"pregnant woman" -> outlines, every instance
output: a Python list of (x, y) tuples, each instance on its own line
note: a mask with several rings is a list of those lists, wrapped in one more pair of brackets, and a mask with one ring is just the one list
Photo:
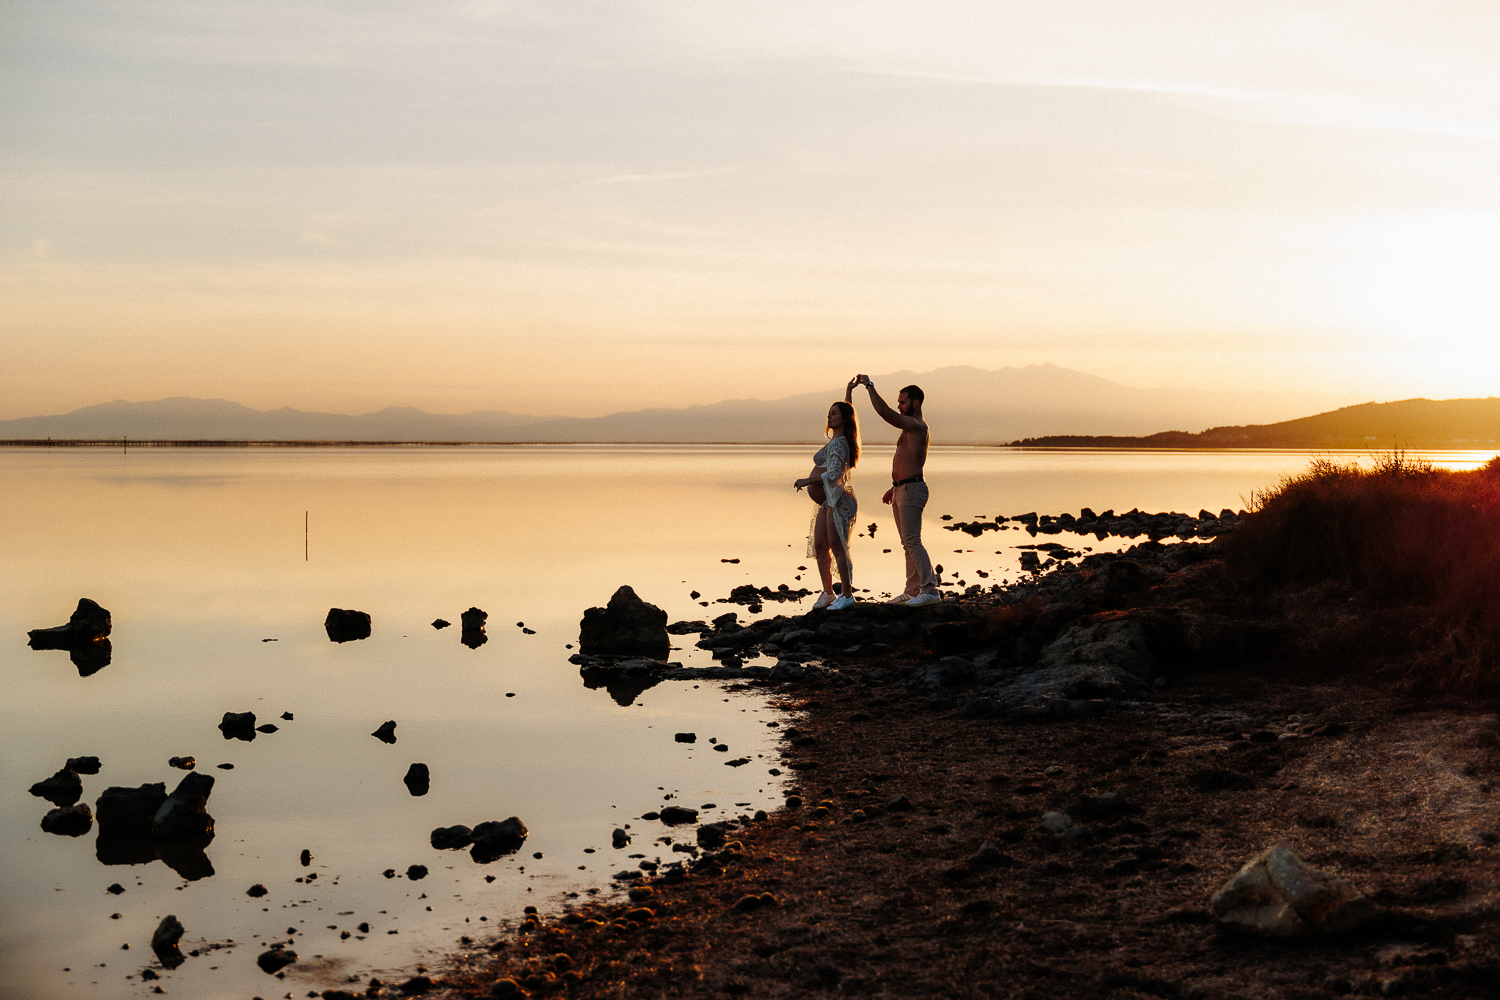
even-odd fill
[[(797, 490), (807, 489), (814, 502), (819, 505), (809, 538), (809, 554), (816, 558), (824, 590), (814, 604), (814, 609), (842, 610), (854, 604), (851, 562), (849, 556), (848, 537), (857, 512), (857, 500), (850, 486), (850, 475), (858, 460), (859, 444), (854, 409), (848, 401), (834, 402), (829, 409), (825, 434), (830, 441), (814, 455), (814, 467), (807, 478), (797, 480), (794, 485)], [(830, 556), (836, 562), (842, 586), (840, 595), (834, 598)]]

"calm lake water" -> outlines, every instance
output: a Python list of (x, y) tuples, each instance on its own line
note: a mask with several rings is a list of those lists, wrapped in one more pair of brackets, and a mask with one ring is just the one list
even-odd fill
[[(779, 803), (772, 710), (763, 697), (710, 683), (663, 683), (626, 706), (584, 685), (568, 658), (582, 612), (626, 583), (675, 619), (708, 619), (733, 607), (702, 606), (743, 583), (818, 587), (804, 541), (813, 505), (789, 486), (810, 466), (808, 447), (595, 446), (308, 449), (0, 449), (0, 659), (0, 982), (10, 998), (146, 996), (151, 932), (168, 912), (187, 927), (182, 949), (203, 950), (160, 981), (168, 993), (199, 998), (299, 995), (410, 967), (530, 904), (556, 908), (568, 892), (610, 891), (611, 875), (645, 859), (676, 859), (662, 837), (693, 838), (638, 818), (670, 798), (719, 819)], [(1307, 465), (1306, 453), (1023, 452), (936, 447), (929, 461), (928, 546), (952, 579), (982, 568), (1014, 578), (1020, 532), (974, 538), (938, 530), (942, 513), (965, 519), (1031, 511), (1240, 509), (1251, 492)], [(40, 831), (49, 804), (26, 791), (75, 756), (100, 756), (102, 773), (82, 778), (90, 807), (107, 786), (180, 781), (167, 758), (192, 755), (216, 781), (209, 804), (217, 835), (206, 851), (213, 875), (189, 880), (164, 864), (106, 865), (96, 858), (94, 833), (74, 839)], [(853, 543), (857, 584), (877, 599), (904, 580), (893, 523), (880, 501), (891, 450), (871, 446), (855, 476), (861, 534)], [(112, 663), (82, 677), (65, 652), (29, 650), (25, 630), (64, 623), (81, 596), (113, 612)], [(432, 828), (520, 816), (532, 831), (522, 852), (487, 865), (428, 846)], [(321, 627), (330, 606), (370, 612), (371, 637), (335, 645)], [(258, 971), (254, 957), (292, 929), (301, 961), (279, 982)], [(224, 740), (217, 726), (224, 712), (251, 711), (280, 730), (248, 742)], [(472, 604), (489, 612), (488, 642), (473, 650), (459, 643), (458, 616)], [(400, 780), (413, 761), (430, 765), (431, 792), (414, 798)], [(1448, 467), (1474, 467), (1491, 453), (1433, 455)], [(687, 635), (673, 659), (709, 664)], [(393, 746), (369, 735), (386, 719), (398, 722)], [(610, 832), (629, 823), (634, 843), (615, 851)], [(431, 869), (420, 882), (403, 875), (415, 863)], [(673, 740), (680, 730), (699, 734), (693, 746)]]

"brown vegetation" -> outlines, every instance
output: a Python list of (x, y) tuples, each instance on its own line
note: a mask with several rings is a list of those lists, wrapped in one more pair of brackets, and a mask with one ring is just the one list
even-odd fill
[(1246, 589), (1253, 592), (1334, 582), (1388, 605), (1408, 626), (1407, 641), (1391, 652), (1413, 655), (1402, 679), (1415, 689), (1462, 694), (1495, 691), (1500, 687), (1500, 612), (1493, 589), (1500, 576), (1500, 457), (1472, 473), (1443, 470), (1398, 452), (1378, 457), (1372, 468), (1330, 458), (1315, 460), (1308, 469), (1251, 498), (1251, 514), (1224, 543), (1226, 570)]

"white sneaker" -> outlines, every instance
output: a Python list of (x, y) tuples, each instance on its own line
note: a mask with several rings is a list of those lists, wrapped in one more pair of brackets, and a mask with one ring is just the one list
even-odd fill
[(909, 607), (919, 607), (939, 603), (942, 599), (940, 595), (933, 593), (920, 593), (905, 602), (905, 605)]
[(856, 599), (851, 595), (840, 595), (829, 607), (829, 611), (839, 611), (851, 607), (856, 603)]
[(819, 595), (813, 606), (813, 611), (824, 608), (835, 602), (836, 596), (831, 592), (825, 591)]
[(912, 596), (901, 591), (883, 603), (895, 605), (904, 605), (909, 601)]

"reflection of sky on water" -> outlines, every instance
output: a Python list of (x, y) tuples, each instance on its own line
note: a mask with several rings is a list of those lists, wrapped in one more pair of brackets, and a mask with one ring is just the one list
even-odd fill
[[(180, 996), (244, 996), (271, 990), (253, 957), (294, 926), (301, 962), (277, 993), (335, 986), (347, 974), (406, 963), (531, 904), (556, 905), (559, 893), (602, 885), (636, 853), (674, 860), (660, 836), (684, 836), (635, 818), (672, 796), (715, 817), (748, 813), (777, 801), (770, 711), (758, 696), (672, 681), (645, 690), (628, 706), (584, 685), (568, 659), (583, 608), (604, 603), (622, 582), (678, 619), (706, 619), (732, 609), (711, 602), (738, 584), (808, 586), (817, 576), (803, 549), (811, 504), (788, 485), (804, 472), (813, 447), (558, 448), (58, 451), (0, 450), (7, 490), (0, 494), (0, 523), (6, 524), (0, 590), (0, 663), (8, 695), (0, 707), (1, 960), (13, 997), (141, 995), (151, 930), (169, 912), (188, 927), (183, 950), (239, 942), (189, 960), (166, 981)], [(1219, 510), (1307, 461), (1299, 454), (1077, 454), (934, 449), (927, 543), (952, 578), (982, 567), (1012, 577), (1021, 531), (970, 537), (941, 531), (939, 517), (1114, 509)], [(49, 806), (25, 790), (74, 756), (100, 756), (103, 772), (82, 779), (90, 806), (106, 786), (181, 780), (166, 759), (191, 754), (216, 781), (209, 807), (218, 824), (206, 856), (216, 874), (189, 883), (160, 862), (103, 866), (93, 837), (47, 836), (36, 825)], [(888, 512), (878, 501), (891, 451), (871, 446), (855, 480), (864, 494), (859, 525), (878, 524), (876, 539), (855, 539), (856, 581), (877, 596), (902, 582), (901, 555)], [(62, 624), (83, 595), (113, 612), (112, 662), (82, 678), (66, 652), (25, 649), (25, 629)], [(430, 830), (520, 815), (532, 832), (520, 854), (481, 867), (465, 853), (432, 850)], [(373, 615), (371, 638), (335, 645), (322, 628), (329, 607), (357, 608)], [(217, 726), (224, 713), (246, 711), (280, 728), (249, 743), (224, 739)], [(486, 644), (466, 649), (457, 622), (471, 604), (489, 611)], [(432, 768), (430, 793), (414, 798), (401, 781), (413, 761)], [(673, 659), (709, 663), (692, 635), (675, 637)], [(714, 736), (753, 764), (729, 769), (707, 739)], [(422, 882), (383, 876), (415, 863), (432, 870)], [(629, 822), (635, 843), (613, 850), (610, 831)], [(398, 723), (393, 746), (370, 736), (388, 718)], [(764, 614), (796, 614), (804, 604), (767, 604)], [(304, 511), (310, 512), (310, 559), (303, 561)], [(695, 746), (674, 742), (683, 729), (699, 734)], [(263, 900), (244, 895), (257, 882), (271, 890)]]

